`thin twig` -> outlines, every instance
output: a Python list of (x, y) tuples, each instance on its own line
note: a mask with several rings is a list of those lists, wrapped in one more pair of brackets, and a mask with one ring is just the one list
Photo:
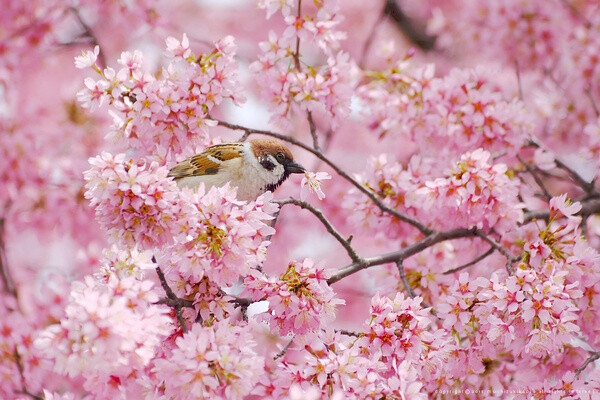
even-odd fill
[(292, 204), (309, 211), (319, 219), (325, 227), (328, 232), (343, 246), (351, 260), (356, 263), (360, 263), (363, 261), (354, 248), (353, 248), (348, 240), (343, 238), (342, 236), (323, 214), (321, 210), (318, 209), (306, 202), (290, 197), (290, 198), (284, 200), (274, 201), (281, 206), (288, 204)]
[[(581, 201), (582, 208), (579, 212), (575, 214), (583, 217), (584, 219), (591, 215), (600, 213), (600, 198), (592, 198)], [(543, 220), (548, 221), (550, 217), (550, 210), (535, 210), (525, 213), (524, 216), (523, 225), (530, 222), (534, 220)]]
[[(407, 278), (405, 272), (402, 259), (396, 261), (397, 268), (400, 276), (401, 281), (402, 281), (405, 288), (411, 298), (417, 297), (417, 295), (414, 291)], [(437, 315), (436, 311), (427, 303), (422, 299), (421, 304), (422, 308), (431, 308), (430, 311), (432, 314)]]
[[(298, 35), (296, 38), (296, 46), (295, 50), (293, 54), (294, 64), (295, 62), (295, 67), (299, 72), (301, 69), (301, 65), (299, 60), (300, 46), (300, 38)], [(299, 19), (301, 18), (302, 0), (298, 0), (298, 4), (297, 17)]]
[(576, 369), (575, 372), (576, 376), (578, 377), (585, 368), (591, 363), (599, 359), (600, 357), (600, 351), (595, 351), (597, 352), (590, 352), (590, 355), (581, 366)]
[(593, 95), (589, 87), (588, 86), (585, 90), (586, 93), (591, 103), (593, 109), (596, 115), (596, 117), (600, 117), (600, 111)]
[(5, 219), (0, 217), (0, 276), (5, 292), (16, 298), (18, 295), (16, 287), (13, 281), (9, 270), (6, 256), (5, 237)]
[(359, 332), (351, 331), (344, 329), (335, 330), (343, 335), (355, 337), (361, 337), (365, 335), (363, 332)]
[(497, 250), (507, 259), (506, 266), (507, 271), (511, 276), (514, 272), (514, 269), (512, 263), (518, 259), (517, 257), (513, 257), (502, 245), (492, 238), (487, 235), (481, 230), (476, 230), (474, 234), (490, 244), (493, 248)]
[(573, 4), (571, 1), (567, 0), (561, 0), (561, 2), (564, 6), (568, 8), (569, 10), (576, 18), (581, 20), (588, 29), (591, 25), (591, 22), (584, 16), (581, 13)]
[(519, 99), (522, 101), (524, 99), (523, 95), (521, 78), (520, 69), (519, 65), (517, 60), (515, 60), (515, 69), (518, 87)]
[(401, 281), (402, 281), (407, 292), (411, 298), (415, 298), (417, 296), (407, 279), (404, 268), (402, 259), (401, 259), (396, 262), (397, 267), (400, 277)]
[(16, 365), (19, 373), (21, 384), (21, 392), (31, 397), (36, 400), (43, 400), (43, 397), (32, 393), (27, 389), (24, 373), (24, 368), (22, 364), (21, 357), (15, 345), (13, 356), (14, 355)]
[(321, 152), (321, 149), (319, 144), (317, 135), (316, 130), (316, 125), (315, 125), (311, 111), (307, 111), (307, 118), (309, 123), (310, 131), (312, 137), (313, 143), (313, 147), (316, 151)]
[[(596, 193), (594, 184), (593, 179), (591, 183), (585, 179), (578, 173), (567, 165), (555, 155), (554, 160), (558, 168), (563, 169), (571, 178), (574, 181), (580, 186), (588, 193)], [(528, 144), (529, 145), (539, 148), (545, 148), (537, 138), (531, 137)]]
[(399, 6), (395, 0), (386, 0), (384, 11), (384, 14), (388, 15), (392, 20), (396, 22), (397, 27), (407, 36), (409, 40), (425, 51), (432, 50), (435, 45), (436, 37), (428, 35), (427, 33), (421, 30), (417, 29), (414, 23), (404, 12)]
[(97, 46), (99, 47), (98, 60), (100, 64), (101, 70), (107, 67), (106, 59), (103, 52), (98, 40), (90, 26), (84, 21), (79, 11), (76, 7), (69, 7), (69, 10), (71, 10), (82, 27), (84, 31), (82, 36), (90, 39), (90, 41), (94, 47)]
[(284, 347), (284, 348), (273, 357), (273, 360), (277, 360), (279, 358), (283, 357), (293, 342), (293, 337)]
[(543, 193), (544, 199), (548, 202), (552, 197), (534, 168), (528, 163), (524, 160), (518, 155), (517, 154), (517, 159), (523, 164), (527, 171), (533, 178), (537, 185), (539, 186)]
[(376, 34), (377, 28), (380, 26), (383, 19), (386, 15), (385, 11), (386, 9), (385, 4), (378, 16), (376, 21), (371, 28), (371, 29), (363, 46), (360, 59), (358, 64), (361, 69), (365, 69), (366, 58), (369, 52), (371, 46)]
[[(164, 274), (159, 266), (157, 266), (156, 271), (162, 286), (166, 293), (168, 298), (172, 300), (182, 300), (177, 297), (169, 286), (167, 282)], [(186, 333), (187, 331), (187, 327), (184, 319), (181, 313), (182, 306), (180, 303), (173, 306), (175, 313), (176, 317), (183, 332)], [(155, 256), (152, 261), (156, 263)]]
[(433, 230), (427, 227), (416, 220), (400, 213), (384, 204), (377, 196), (377, 195), (365, 186), (361, 184), (344, 171), (334, 163), (327, 158), (324, 154), (289, 136), (265, 130), (254, 129), (218, 120), (214, 120), (220, 125), (231, 129), (244, 131), (245, 135), (260, 134), (276, 138), (285, 141), (301, 148), (311, 153), (324, 162), (330, 167), (339, 175), (349, 182), (368, 197), (380, 210), (393, 216), (396, 218), (413, 226), (425, 235), (433, 234)]
[(451, 269), (447, 271), (443, 272), (443, 275), (448, 275), (453, 273), (458, 272), (471, 266), (484, 259), (490, 255), (495, 251), (495, 248), (492, 246), (484, 253), (479, 256), (473, 260), (460, 266)]

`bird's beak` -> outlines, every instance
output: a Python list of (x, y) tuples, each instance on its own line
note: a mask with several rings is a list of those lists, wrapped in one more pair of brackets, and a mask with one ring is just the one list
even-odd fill
[(305, 168), (299, 164), (295, 162), (291, 161), (286, 166), (286, 170), (290, 173), (305, 173)]

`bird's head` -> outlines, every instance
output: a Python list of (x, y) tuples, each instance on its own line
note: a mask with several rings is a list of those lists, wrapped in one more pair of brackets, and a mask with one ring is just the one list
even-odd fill
[(255, 139), (250, 141), (250, 148), (259, 165), (262, 170), (260, 174), (264, 179), (266, 183), (265, 190), (273, 191), (293, 173), (305, 173), (305, 168), (294, 161), (293, 154), (284, 144), (277, 140), (273, 139)]

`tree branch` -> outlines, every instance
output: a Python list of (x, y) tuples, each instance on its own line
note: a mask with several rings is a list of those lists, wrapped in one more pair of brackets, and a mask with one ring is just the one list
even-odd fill
[[(159, 266), (157, 266), (156, 271), (162, 286), (166, 293), (168, 298), (172, 301), (177, 302), (172, 306), (175, 312), (176, 317), (183, 332), (186, 333), (187, 331), (187, 327), (184, 319), (181, 313), (182, 305), (178, 300), (184, 300), (177, 297), (169, 286), (167, 282), (164, 274)], [(153, 255), (153, 262), (156, 263), (156, 259)]]
[[(590, 193), (596, 193), (596, 192), (593, 180), (590, 183), (586, 180), (574, 170), (567, 165), (555, 155), (554, 160), (558, 168), (562, 169), (567, 172), (567, 173), (575, 183), (577, 183), (585, 192)], [(539, 148), (545, 148), (537, 138), (531, 137), (528, 144), (534, 147)]]
[(582, 365), (575, 370), (575, 373), (577, 377), (581, 374), (582, 371), (586, 369), (589, 364), (595, 361), (600, 358), (600, 351), (595, 351), (597, 352), (590, 352), (590, 355), (585, 361)]
[(293, 337), (284, 347), (284, 348), (273, 357), (273, 360), (277, 360), (279, 358), (283, 357), (293, 342)]
[(476, 230), (474, 234), (490, 244), (494, 249), (498, 250), (501, 254), (507, 258), (506, 269), (510, 276), (515, 272), (511, 264), (518, 259), (512, 256), (503, 246), (480, 230)]
[(27, 395), (36, 400), (43, 400), (43, 397), (30, 392), (27, 388), (24, 373), (24, 368), (22, 364), (21, 357), (15, 345), (13, 356), (14, 356), (16, 365), (18, 370), (21, 383), (21, 392)]
[(313, 148), (320, 153), (321, 153), (321, 149), (319, 144), (318, 139), (316, 132), (316, 126), (313, 119), (311, 111), (307, 111), (307, 118), (309, 123), (310, 131), (313, 141)]
[(433, 230), (425, 226), (416, 220), (400, 213), (384, 204), (371, 190), (357, 181), (330, 160), (321, 152), (306, 145), (298, 140), (286, 135), (265, 130), (255, 129), (249, 128), (242, 126), (225, 122), (226, 121), (215, 120), (219, 125), (236, 130), (241, 130), (245, 132), (244, 137), (253, 134), (260, 134), (276, 138), (285, 141), (301, 148), (311, 153), (319, 159), (326, 163), (330, 167), (339, 175), (349, 182), (368, 197), (380, 210), (393, 216), (396, 218), (413, 226), (425, 235), (431, 234)]
[(402, 31), (408, 38), (412, 42), (424, 51), (432, 50), (435, 45), (436, 37), (428, 35), (426, 32), (417, 28), (414, 23), (404, 12), (397, 3), (397, 0), (386, 0), (385, 7), (383, 13), (391, 18), (396, 24), (400, 31)]
[(479, 256), (473, 260), (460, 266), (451, 269), (442, 273), (444, 275), (448, 275), (453, 273), (458, 272), (471, 266), (484, 259), (490, 255), (495, 251), (495, 249), (492, 245), (487, 251)]
[(90, 41), (94, 47), (99, 46), (98, 60), (102, 69), (106, 68), (107, 64), (106, 59), (103, 52), (98, 40), (90, 26), (84, 21), (79, 11), (76, 7), (69, 7), (68, 9), (72, 11), (84, 31), (81, 37), (87, 37)]
[(521, 157), (517, 155), (518, 160), (523, 164), (527, 171), (531, 175), (538, 186), (539, 186), (543, 193), (543, 195), (546, 201), (549, 201), (552, 197), (545, 186), (543, 182), (532, 166), (521, 158)]
[(5, 291), (12, 296), (16, 298), (18, 294), (8, 268), (8, 264), (6, 258), (5, 235), (5, 219), (0, 217), (0, 276)]
[(403, 264), (403, 260), (401, 259), (397, 261), (396, 262), (397, 267), (400, 277), (401, 281), (402, 281), (407, 292), (411, 298), (415, 298), (417, 296), (407, 279), (406, 276)]
[(351, 260), (356, 263), (361, 263), (363, 260), (357, 253), (348, 240), (344, 239), (340, 233), (333, 226), (320, 210), (314, 207), (310, 204), (290, 197), (290, 198), (273, 202), (277, 203), (282, 206), (288, 204), (292, 204), (309, 211), (319, 219), (325, 227), (328, 232), (343, 246)]
[[(581, 215), (584, 219), (591, 215), (600, 213), (600, 198), (590, 198), (590, 199), (581, 201), (582, 209), (574, 215)], [(524, 214), (524, 219), (523, 224), (529, 223), (534, 220), (543, 220), (548, 221), (550, 217), (550, 210), (534, 210)]]
[(468, 229), (461, 228), (452, 230), (440, 232), (435, 232), (427, 236), (423, 239), (394, 252), (389, 253), (373, 257), (363, 259), (363, 262), (355, 262), (341, 269), (334, 275), (328, 279), (328, 284), (332, 284), (346, 277), (364, 269), (374, 266), (394, 262), (405, 259), (420, 252), (433, 245), (447, 240), (470, 237), (476, 236), (476, 229)]

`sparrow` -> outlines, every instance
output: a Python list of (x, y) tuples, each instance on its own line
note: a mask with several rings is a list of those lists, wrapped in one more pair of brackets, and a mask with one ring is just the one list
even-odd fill
[(174, 178), (179, 187), (188, 187), (195, 189), (203, 182), (207, 190), (214, 186), (222, 186), (229, 182), (233, 186), (237, 187), (237, 199), (248, 201), (255, 200), (258, 196), (267, 191), (273, 191), (278, 187), (293, 173), (305, 173), (304, 167), (294, 161), (291, 151), (279, 141), (274, 139), (255, 139), (247, 142), (217, 144), (207, 148), (203, 153), (195, 155), (183, 161), (172, 168), (167, 176)]

